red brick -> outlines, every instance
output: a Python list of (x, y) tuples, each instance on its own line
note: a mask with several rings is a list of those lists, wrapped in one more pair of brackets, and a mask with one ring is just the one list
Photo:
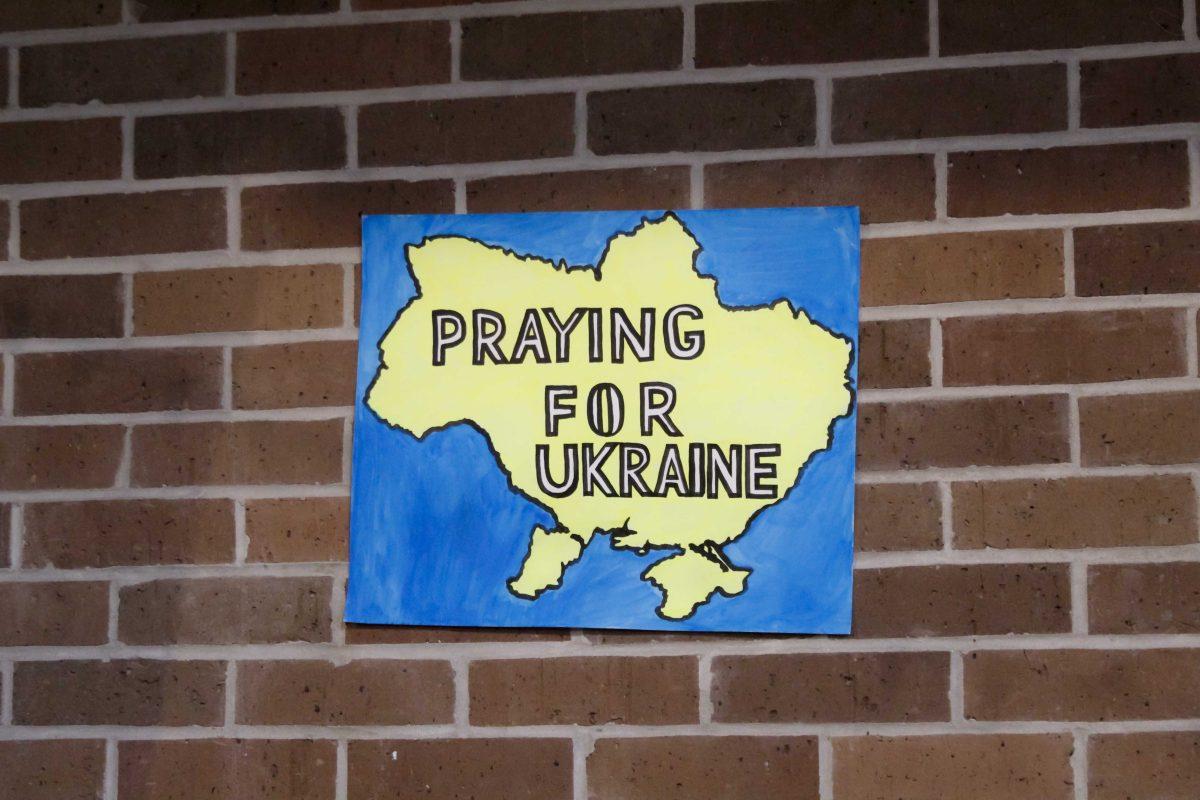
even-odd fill
[(1082, 447), (1082, 463), (1087, 466), (1134, 464), (1188, 464), (1200, 461), (1200, 391), (1151, 394), (1125, 395), (1080, 398), (1079, 406)]
[(247, 560), (257, 562), (346, 561), (348, 553), (349, 503), (346, 497), (315, 497), (247, 501), (245, 514), (248, 543)]
[(121, 276), (112, 274), (96, 275), (29, 276), (17, 275), (0, 275), (0, 339), (120, 337), (123, 333), (124, 306)]
[(1200, 222), (1173, 222), (1079, 228), (1074, 231), (1076, 292), (1084, 296), (1173, 293), (1200, 293), (1200, 270), (1196, 266), (1200, 261)]
[(1200, 716), (1200, 650), (1172, 649), (1139, 650), (1016, 650), (971, 652), (964, 658), (965, 712), (967, 719), (992, 720), (1032, 720), (1105, 721), (1127, 719), (1185, 719)]
[(1196, 496), (1189, 476), (1081, 477), (1045, 480), (1031, 479), (953, 483), (954, 545), (958, 548), (1066, 548), (1140, 546), (1159, 546), (1191, 543), (1197, 540)]
[(1063, 294), (1063, 245), (1060, 231), (1037, 230), (958, 233), (911, 237), (868, 238), (862, 241), (862, 303), (866, 306), (900, 305), (1036, 297), (1057, 297)]
[(103, 488), (113, 485), (122, 455), (124, 427), (115, 426), (0, 426), (0, 489), (18, 491), (77, 488)]
[(337, 666), (327, 661), (242, 661), (238, 668), (238, 723), (254, 725), (392, 725), (447, 724), (453, 722), (454, 676), (450, 664), (444, 661), (360, 660)]
[(292, 267), (250, 267), (137, 273), (133, 277), (133, 323), (135, 336), (247, 330), (282, 330), (339, 327), (343, 321), (343, 290), (344, 270), (340, 265), (324, 264)]
[(696, 66), (701, 67), (721, 67), (852, 61), (923, 56), (928, 53), (928, 23), (925, 4), (911, 0), (881, 4), (863, 0), (818, 0), (801, 4), (777, 0), (776, 2), (703, 4), (696, 7)]
[(1182, 142), (1154, 142), (1053, 148), (1037, 150), (1009, 150), (951, 153), (949, 157), (948, 190), (949, 215), (953, 217), (997, 216), (1007, 214), (1040, 214), (1102, 212), (1130, 209), (1182, 207), (1188, 205), (1188, 168), (1186, 148)]
[(817, 742), (814, 737), (701, 736), (671, 736), (658, 738), (600, 738), (587, 759), (588, 797), (630, 800), (683, 800), (702, 797), (708, 800), (742, 800), (746, 798), (784, 797), (817, 797), (819, 784)]
[(473, 725), (494, 726), (552, 724), (596, 725), (609, 723), (638, 724), (674, 724), (698, 722), (698, 667), (694, 657), (570, 657), (566, 658), (475, 661), (470, 664), (470, 718)]
[(420, 182), (382, 181), (354, 183), (296, 184), (247, 188), (242, 193), (242, 247), (251, 250), (327, 247), (358, 247), (360, 243), (360, 215), (391, 213), (452, 213), (454, 209), (453, 183), (446, 179)]
[(998, 466), (1065, 462), (1069, 459), (1067, 401), (1065, 395), (1041, 395), (1021, 397), (985, 398), (917, 402), (865, 403), (859, 407), (858, 467), (868, 470), (887, 470), (935, 467)]
[(709, 151), (795, 147), (815, 142), (815, 99), (812, 81), (805, 80), (774, 80), (751, 83), (723, 83), (623, 89), (590, 93), (588, 97), (588, 146), (596, 154)]
[(1173, 0), (1059, 0), (1049, 4), (1035, 0), (1017, 0), (1005, 3), (996, 3), (989, 0), (947, 0), (939, 6), (939, 42), (942, 55), (1098, 46), (1135, 42), (1162, 41), (1182, 38), (1182, 6)]
[(1062, 64), (1049, 64), (965, 69), (951, 69), (835, 79), (833, 86), (832, 137), (835, 142), (852, 142), (1038, 132), (1066, 129), (1067, 123), (1066, 69)]
[(223, 190), (218, 189), (194, 189), (125, 194), (94, 195), (22, 200), (20, 211), (22, 256), (28, 259), (46, 259), (135, 255), (185, 251), (204, 251), (224, 248), (226, 244), (226, 218)]
[(16, 725), (120, 725), (147, 726), (217, 725), (223, 720), (225, 663), (213, 661), (173, 661), (125, 659), (105, 661), (88, 660), (20, 662), (15, 665), (13, 719)]
[(364, 166), (397, 165), (425, 165), (461, 162), (507, 161), (571, 155), (574, 145), (574, 98), (567, 94), (540, 94), (523, 96), (430, 100), (363, 106), (359, 112), (359, 158)]
[(472, 738), (444, 740), (401, 740), (351, 741), (348, 750), (348, 795), (356, 800), (386, 800), (419, 796), (431, 800), (457, 800), (461, 798), (520, 798), (524, 800), (569, 800), (572, 796), (572, 755), (570, 739), (489, 739)]
[(52, 583), (34, 583), (30, 582), (0, 583), (0, 607), (6, 610), (0, 618), (0, 646), (98, 645), (107, 642), (108, 598), (108, 584), (104, 582), (69, 581)]
[(678, 69), (682, 63), (683, 14), (679, 8), (653, 8), (655, 9), (537, 14), (491, 18), (465, 18), (462, 23), (462, 76), (468, 80), (500, 80), (667, 70)]
[(706, 205), (713, 208), (824, 205), (856, 205), (860, 207), (861, 222), (870, 223), (933, 219), (934, 213), (934, 171), (931, 157), (920, 154), (874, 157), (821, 158), (715, 164), (704, 167)]
[(10, 184), (44, 182), (113, 179), (121, 177), (122, 148), (120, 120), (113, 118), (96, 118), (79, 120), (44, 120), (0, 124), (0, 183)]
[(162, 178), (195, 175), (278, 172), (340, 168), (346, 166), (346, 139), (342, 112), (335, 108), (308, 108), (304, 109), (276, 109), (146, 117), (135, 120), (135, 172), (138, 178)]
[(837, 800), (876, 800), (882, 798), (916, 798), (969, 797), (978, 800), (1023, 800), (1034, 797), (1050, 800), (1069, 800), (1074, 797), (1072, 763), (1073, 739), (1070, 735), (967, 734), (918, 736), (834, 738), (833, 743), (833, 787)]
[(282, 797), (298, 800), (332, 800), (334, 796), (336, 753), (333, 741), (208, 739), (189, 741), (121, 741), (118, 746), (118, 793), (123, 800), (156, 800), (167, 797), (177, 800), (208, 800), (215, 797), (235, 797), (241, 800), (265, 800)]
[(862, 637), (962, 636), (1061, 633), (1071, 630), (1069, 581), (1066, 565), (1006, 564), (942, 565), (883, 569), (857, 570), (855, 574), (853, 634)]
[(1166, 800), (1189, 800), (1194, 796), (1196, 775), (1200, 774), (1200, 734), (1193, 732), (1145, 732), (1132, 734), (1102, 734), (1089, 737), (1089, 778), (1088, 797), (1092, 800), (1123, 800), (1143, 796)]
[(855, 487), (855, 547), (861, 552), (928, 550), (940, 549), (942, 545), (942, 510), (938, 486), (933, 483), (914, 483), (910, 484), (862, 484)]
[(231, 484), (287, 484), (338, 483), (342, 477), (342, 419), (309, 422), (266, 421), (191, 423), (136, 426), (132, 438), (132, 483), (136, 486)]
[[(1089, 627), (1092, 633), (1107, 634), (1172, 633), (1191, 634), (1200, 629), (1200, 562), (1175, 562), (1121, 565), (1092, 565), (1088, 570)], [(1197, 539), (1193, 528), (1193, 542)]]
[(37, 29), (90, 27), (115, 24), (121, 21), (121, 3), (116, 0), (56, 0), (56, 2), (9, 2), (0, 7), (0, 30), (8, 31)]
[(139, 0), (132, 10), (136, 20), (145, 23), (197, 19), (276, 15), (308, 14), (337, 11), (339, 5), (338, 0)]
[(140, 499), (27, 504), (24, 508), (24, 565), (32, 567), (55, 567), (65, 569), (106, 567), (130, 565), (229, 563), (234, 556), (234, 523), (232, 503), (227, 500), (184, 499), (176, 500)]
[(216, 34), (146, 39), (124, 39), (94, 42), (62, 43), (22, 47), (20, 53), (20, 104), (25, 107), (40, 107), (63, 103), (82, 104), (92, 102), (121, 103), (220, 95), (224, 89), (224, 37)]
[(240, 32), (237, 37), (237, 90), (239, 94), (250, 94), (370, 89), (447, 82), (450, 78), (450, 36), (448, 23), (440, 21), (415, 21), (383, 24), (251, 31)]
[(892, 653), (719, 656), (713, 660), (712, 715), (716, 722), (811, 723), (853, 722), (858, 723), (938, 721), (949, 720), (949, 656), (944, 653)]
[(1082, 125), (1088, 127), (1128, 126), (1196, 121), (1200, 119), (1200, 54), (1180, 54), (1174, 55), (1106, 61), (1084, 62), (1081, 66)]
[(472, 213), (491, 212), (638, 209), (656, 208), (669, 209), (690, 206), (690, 170), (682, 167), (651, 167), (554, 173), (549, 174), (502, 176), (469, 181), (466, 186), (468, 208)]
[(15, 412), (20, 415), (112, 412), (134, 412), (189, 409), (211, 409), (219, 406), (221, 397), (221, 352), (216, 349), (181, 348), (165, 349), (61, 352), (23, 354), (16, 356), (16, 381)]
[(165, 579), (121, 587), (118, 637), (123, 643), (139, 645), (276, 643), (296, 641), (325, 642), (331, 638), (330, 578), (233, 577), (227, 578)]
[(859, 354), (859, 384), (861, 388), (872, 389), (923, 386), (930, 386), (930, 324), (928, 320), (890, 320), (863, 322), (860, 327)]
[(942, 322), (945, 383), (952, 386), (1075, 383), (1114, 381), (1183, 376), (1187, 371), (1186, 321), (1182, 310), (1148, 309), (952, 318)]
[(255, 409), (325, 406), (348, 406), (353, 404), (357, 371), (357, 341), (351, 340), (310, 342), (235, 348), (233, 352), (232, 373), (232, 398), (235, 409)]
[(544, 642), (567, 641), (570, 637), (569, 630), (525, 629), (427, 627), (347, 624), (346, 629), (346, 640), (348, 644), (370, 645), (375, 644), (452, 644), (486, 642)]
[(101, 740), (68, 740), (49, 741), (0, 741), (0, 796), (25, 800), (94, 800), (103, 794), (105, 759), (105, 743)]

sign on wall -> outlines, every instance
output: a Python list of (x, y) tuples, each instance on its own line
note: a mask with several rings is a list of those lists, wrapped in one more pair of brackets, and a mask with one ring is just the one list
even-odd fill
[(353, 460), (350, 576), (345, 619), (350, 622), (461, 626), (554, 626), (672, 630), (847, 633), (850, 625), (859, 245), (857, 208), (365, 217), (363, 225), (363, 288)]

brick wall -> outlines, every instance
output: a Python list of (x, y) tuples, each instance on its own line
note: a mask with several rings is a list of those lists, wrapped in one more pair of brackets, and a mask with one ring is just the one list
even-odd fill
[[(598, 798), (1194, 798), (1200, 774), (1200, 379), (1200, 56), (1194, 0), (752, 0), (524, 0), (456, 5), (445, 0), (8, 0), (0, 4), (0, 720), (0, 797), (77, 798)], [(855, 635), (845, 639), (356, 628), (342, 625), (359, 213), (856, 203), (863, 212), (863, 317)]]

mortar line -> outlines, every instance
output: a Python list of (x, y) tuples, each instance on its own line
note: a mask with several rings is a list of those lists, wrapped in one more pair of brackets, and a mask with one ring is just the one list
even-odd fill
[(232, 731), (237, 724), (236, 715), (236, 702), (238, 679), (238, 661), (231, 659), (226, 662), (224, 696), (224, 727), (226, 731)]
[(453, 672), (454, 700), (453, 710), (454, 728), (460, 732), (471, 727), (470, 718), (469, 663), (467, 658), (455, 658), (450, 661)]
[(1078, 466), (1082, 466), (1082, 440), (1079, 395), (1077, 391), (1072, 390), (1067, 392), (1067, 415), (1068, 441), (1070, 454), (1068, 463)]
[(1183, 4), (1183, 21), (1182, 26), (1184, 41), (1193, 43), (1197, 41), (1197, 12), (1195, 0), (1182, 0)]
[(702, 165), (696, 164), (692, 164), (689, 168), (689, 180), (690, 204), (693, 209), (703, 209), (705, 206), (705, 198), (704, 169)]
[(0, 727), (13, 726), (14, 665), (11, 660), (2, 660), (0, 664)]
[(242, 239), (241, 232), (241, 186), (240, 179), (234, 178), (225, 189), (226, 215), (226, 254), (232, 255), (240, 251)]
[(221, 387), (220, 408), (229, 411), (234, 410), (233, 399), (233, 346), (226, 345), (221, 348)]
[(343, 417), (342, 444), (342, 466), (341, 464), (342, 481), (345, 485), (350, 486), (352, 467), (353, 429), (353, 409), (351, 412)]
[(6, 55), (7, 61), (7, 83), (6, 87), (8, 99), (7, 100), (7, 108), (19, 108), (19, 51), (17, 47), (10, 47)]
[(954, 552), (953, 511), (953, 499), (951, 481), (938, 481), (938, 487), (941, 510), (941, 520), (942, 548), (943, 552)]
[(335, 800), (348, 800), (349, 795), (348, 784), (348, 743), (345, 737), (336, 740), (335, 787)]
[(122, 308), (122, 336), (127, 339), (135, 337), (135, 308), (134, 275), (126, 272), (121, 274)]
[(463, 214), (468, 213), (468, 199), (466, 189), (466, 181), (461, 178), (454, 178), (454, 214)]
[(696, 69), (696, 26), (695, 7), (694, 3), (684, 2), (681, 9), (682, 15), (681, 67), (685, 71), (692, 71)]
[(1085, 729), (1077, 729), (1072, 732), (1073, 740), (1073, 750), (1070, 761), (1074, 782), (1074, 800), (1088, 800), (1089, 788), (1089, 738)]
[(346, 627), (344, 619), (345, 613), (347, 578), (345, 565), (339, 564), (330, 582), (331, 645), (336, 648), (343, 648), (346, 643)]
[(134, 117), (126, 115), (120, 118), (121, 152), (121, 162), (120, 167), (121, 179), (125, 181), (132, 181), (136, 179), (135, 170), (135, 130)]
[(952, 650), (949, 655), (948, 701), (951, 723), (967, 723), (964, 710), (965, 704), (964, 673), (963, 653), (959, 650)]
[(237, 33), (233, 31), (227, 31), (224, 36), (224, 96), (230, 98), (237, 96), (237, 83), (236, 79), (237, 61)]
[(1072, 57), (1065, 60), (1067, 84), (1067, 130), (1078, 130), (1082, 128), (1081, 115), (1081, 67), (1079, 59)]
[(937, 58), (940, 53), (939, 6), (938, 0), (927, 0), (928, 26), (929, 54), (931, 58)]
[(346, 169), (351, 170), (359, 169), (358, 106), (346, 105), (340, 107), (343, 118), (346, 152)]
[(1189, 190), (1190, 204), (1191, 208), (1200, 208), (1200, 139), (1194, 138), (1188, 141), (1187, 145), (1188, 156)]
[(1076, 294), (1075, 244), (1074, 227), (1066, 227), (1063, 231), (1063, 289), (1065, 298), (1074, 298)]
[(930, 318), (930, 340), (929, 347), (930, 381), (932, 389), (939, 389), (944, 387), (944, 355), (942, 321), (940, 317), (935, 316)]
[(132, 453), (133, 448), (132, 441), (133, 425), (126, 425), (123, 432), (121, 456), (114, 479), (114, 488), (122, 489), (131, 487)]
[(117, 740), (108, 737), (105, 741), (104, 766), (104, 782), (103, 795), (106, 800), (118, 800), (119, 776), (118, 749)]
[(699, 724), (706, 725), (713, 721), (714, 706), (712, 693), (713, 681), (713, 658), (711, 654), (701, 654), (697, 662), (698, 680)]
[(348, 330), (355, 330), (356, 284), (355, 264), (347, 263), (342, 265), (343, 269), (342, 294), (342, 328)]
[(15, 571), (23, 568), (24, 524), (24, 504), (14, 504), (10, 509), (9, 556), (10, 568)]
[(247, 563), (249, 540), (246, 527), (246, 511), (244, 499), (235, 499), (233, 503), (234, 525), (234, 565), (243, 565)]
[(588, 792), (587, 767), (587, 759), (594, 748), (594, 738), (585, 730), (576, 730), (571, 733), (572, 763), (572, 800), (590, 800)]
[(818, 739), (818, 774), (819, 796), (820, 800), (834, 800), (834, 754), (832, 740), (828, 735), (820, 735)]
[(817, 148), (827, 149), (832, 147), (832, 117), (833, 87), (832, 80), (827, 77), (821, 77), (814, 81), (815, 105), (815, 144)]
[(1200, 369), (1200, 345), (1197, 340), (1200, 336), (1200, 307), (1188, 309), (1185, 327), (1185, 348), (1188, 361), (1187, 369), (1190, 376), (1197, 376)]
[(12, 200), (8, 201), (8, 221), (9, 227), (6, 245), (9, 263), (6, 267), (20, 260), (19, 232), (20, 234), (19, 201)]
[(451, 19), (449, 24), (450, 68), (450, 83), (461, 83), (462, 35), (462, 24), (460, 19)]
[(577, 91), (574, 95), (573, 118), (574, 143), (573, 152), (576, 157), (587, 157), (591, 155), (588, 145), (588, 116), (587, 95), (586, 91)]
[(1079, 635), (1087, 635), (1089, 631), (1088, 584), (1088, 564), (1073, 561), (1069, 567), (1070, 592), (1071, 600), (1071, 619), (1072, 633)]
[(935, 218), (939, 221), (944, 221), (948, 219), (948, 174), (949, 166), (947, 153), (943, 151), (934, 152), (935, 199)]
[(110, 647), (118, 647), (122, 644), (119, 637), (119, 622), (120, 592), (121, 584), (115, 580), (107, 585), (108, 603), (107, 628), (107, 640)]
[(16, 379), (15, 370), (16, 366), (14, 355), (10, 352), (4, 352), (0, 358), (3, 368), (3, 384), (0, 388), (0, 417), (12, 417), (15, 412), (15, 385)]

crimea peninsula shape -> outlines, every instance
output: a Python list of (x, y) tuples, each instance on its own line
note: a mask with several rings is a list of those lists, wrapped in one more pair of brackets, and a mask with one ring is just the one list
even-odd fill
[(648, 564), (640, 576), (663, 593), (657, 613), (666, 620), (686, 619), (718, 592), (728, 597), (753, 591), (752, 566), (732, 564), (722, 548), (745, 534), (756, 513), (784, 498), (814, 454), (831, 446), (834, 421), (850, 413), (852, 344), (781, 300), (755, 309), (721, 305), (714, 280), (695, 271), (698, 243), (677, 216), (668, 214), (613, 237), (595, 269), (570, 267), (459, 236), (431, 237), (406, 249), (418, 291), (379, 342), (382, 363), (365, 397), (368, 407), (386, 423), (420, 438), (449, 425), (468, 424), (483, 434), (513, 490), (544, 508), (555, 524), (532, 527), (519, 571), (507, 583), (513, 596), (531, 601), (571, 580), (571, 568), (599, 534), (614, 548), (636, 551)]

